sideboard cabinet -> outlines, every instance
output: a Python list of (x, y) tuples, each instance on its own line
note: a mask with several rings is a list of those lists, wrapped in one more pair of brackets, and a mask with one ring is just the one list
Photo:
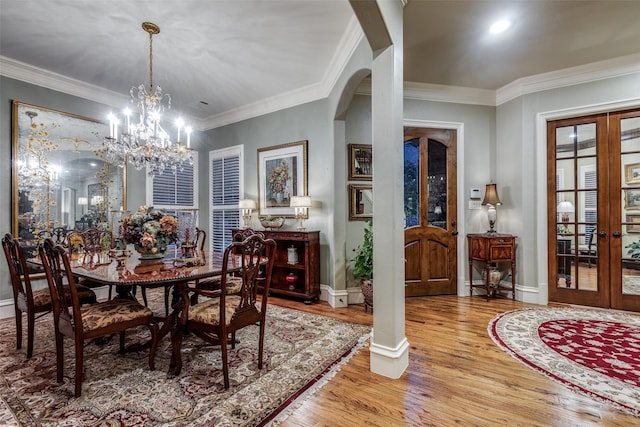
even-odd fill
[[(270, 294), (278, 294), (303, 299), (305, 304), (309, 304), (313, 301), (318, 301), (320, 294), (320, 281), (319, 258), (320, 254), (319, 231), (262, 230), (265, 237), (275, 240), (277, 245), (270, 289)], [(233, 236), (243, 231), (237, 229), (232, 231)]]
[[(493, 233), (486, 233), (484, 234), (468, 234), (469, 266), (470, 294), (472, 297), (474, 288), (483, 288), (486, 293), (487, 300), (490, 296), (498, 296), (501, 291), (509, 291), (513, 300), (515, 300), (516, 249), (516, 236), (507, 234)], [(483, 281), (479, 283), (473, 281), (473, 261), (483, 263)], [(502, 263), (509, 263), (510, 271), (506, 279), (510, 278), (510, 282), (504, 281), (499, 266)], [(493, 273), (498, 274), (494, 281)]]

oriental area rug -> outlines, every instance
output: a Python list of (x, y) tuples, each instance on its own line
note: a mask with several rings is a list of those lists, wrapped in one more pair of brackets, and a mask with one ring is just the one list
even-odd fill
[[(65, 359), (64, 382), (56, 384), (56, 362), (52, 315), (48, 314), (36, 322), (33, 359), (26, 360), (26, 321), (24, 321), (23, 349), (15, 350), (15, 319), (0, 320), (0, 426), (250, 426), (276, 424), (331, 378), (350, 357), (368, 342), (370, 327), (271, 305), (268, 306), (263, 370), (257, 368), (258, 326), (251, 326), (238, 332), (236, 350), (229, 348), (230, 389), (224, 389), (219, 346), (211, 346), (192, 335), (185, 336), (182, 350), (183, 368), (180, 377), (167, 379), (170, 354), (170, 338), (165, 336), (159, 344), (155, 362), (156, 371), (148, 371), (148, 351), (118, 355), (119, 338), (115, 335), (106, 343), (87, 342), (85, 349), (85, 377), (80, 398), (74, 398), (74, 353), (72, 341), (65, 338)], [(157, 313), (164, 313), (162, 288), (148, 292), (151, 308)], [(144, 341), (150, 336), (147, 327), (127, 332), (127, 344)]]
[(541, 308), (516, 310), (500, 314), (488, 324), (488, 333), (496, 344), (520, 362), (574, 391), (612, 405), (625, 412), (640, 417), (640, 315), (611, 310), (568, 308)]

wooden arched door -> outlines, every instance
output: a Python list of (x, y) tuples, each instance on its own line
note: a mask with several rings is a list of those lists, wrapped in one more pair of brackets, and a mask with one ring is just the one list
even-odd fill
[(457, 230), (456, 131), (451, 129), (405, 128), (404, 146), (405, 214), (405, 296), (415, 296), (457, 294)]

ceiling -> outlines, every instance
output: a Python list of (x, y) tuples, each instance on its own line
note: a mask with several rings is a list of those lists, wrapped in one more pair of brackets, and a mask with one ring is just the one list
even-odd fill
[[(108, 103), (115, 106), (128, 101), (130, 87), (149, 83), (149, 36), (140, 28), (143, 20), (159, 24), (161, 32), (153, 38), (153, 82), (172, 95), (172, 108), (197, 122), (196, 128), (210, 128), (225, 122), (224, 117), (249, 117), (252, 111), (268, 112), (282, 107), (326, 97), (361, 32), (348, 0), (92, 0), (0, 0), (0, 73), (14, 77), (7, 70), (18, 70), (17, 75), (32, 75), (51, 83), (50, 87), (72, 93), (78, 88), (112, 95)], [(640, 1), (433, 1), (409, 0), (404, 11), (404, 81), (496, 90), (523, 77), (640, 53)], [(487, 29), (494, 20), (505, 16), (513, 21), (512, 29), (500, 36), (488, 36)]]

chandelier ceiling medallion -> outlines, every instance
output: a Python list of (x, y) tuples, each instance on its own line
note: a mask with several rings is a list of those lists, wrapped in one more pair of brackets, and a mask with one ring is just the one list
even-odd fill
[[(163, 94), (160, 86), (153, 86), (153, 35), (159, 34), (160, 29), (156, 24), (149, 22), (143, 22), (142, 29), (149, 34), (149, 86), (148, 91), (144, 84), (130, 88), (131, 103), (137, 104), (137, 112), (132, 112), (128, 107), (123, 111), (124, 117), (122, 123), (112, 112), (109, 116), (109, 136), (105, 138), (104, 142), (107, 149), (107, 160), (121, 167), (128, 161), (138, 169), (149, 166), (149, 175), (158, 175), (169, 169), (173, 173), (183, 170), (185, 164), (193, 164), (190, 145), (191, 127), (185, 127), (181, 118), (176, 121), (177, 137), (174, 142), (161, 125), (162, 113), (171, 108), (171, 98), (169, 94)], [(181, 138), (183, 134), (186, 139), (186, 145), (182, 143)], [(139, 118), (138, 123), (134, 121)]]

